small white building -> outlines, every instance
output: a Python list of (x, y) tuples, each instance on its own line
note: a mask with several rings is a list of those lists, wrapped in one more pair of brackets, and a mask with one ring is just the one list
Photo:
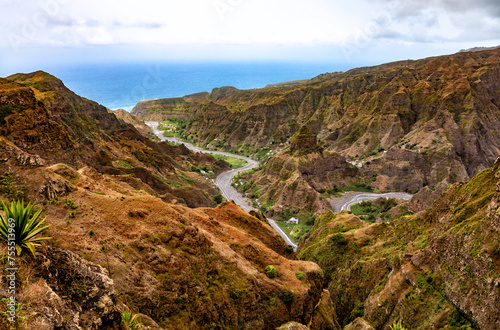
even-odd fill
[(298, 224), (299, 220), (296, 218), (292, 217), (291, 219), (287, 221), (287, 223), (294, 224)]

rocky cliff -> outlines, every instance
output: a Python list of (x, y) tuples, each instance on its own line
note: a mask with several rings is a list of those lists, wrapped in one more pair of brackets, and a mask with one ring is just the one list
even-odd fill
[[(363, 164), (364, 174), (377, 173), (379, 178), (372, 185), (378, 190), (418, 190), (425, 186), (435, 187), (467, 179), (493, 164), (500, 151), (500, 110), (499, 78), (500, 66), (500, 49), (467, 52), (415, 61), (402, 61), (374, 67), (354, 69), (344, 73), (324, 74), (298, 86), (243, 90), (227, 87), (216, 89), (201, 98), (184, 98), (141, 102), (133, 112), (145, 118), (168, 118), (175, 107), (189, 122), (184, 132), (186, 139), (235, 151), (253, 153), (264, 147), (283, 148), (293, 135), (305, 124), (317, 136), (320, 144), (326, 151), (335, 152), (349, 160)], [(160, 103), (170, 103), (164, 108)]]
[(191, 207), (204, 206), (215, 206), (211, 196), (217, 193), (194, 169), (210, 167), (214, 172), (220, 171), (227, 166), (209, 156), (192, 153), (184, 147), (171, 146), (164, 143), (155, 143), (144, 137), (131, 125), (117, 119), (117, 117), (98, 104), (80, 97), (67, 89), (60, 80), (44, 72), (36, 72), (31, 74), (19, 74), (0, 80), (0, 117), (3, 122), (0, 131), (1, 136), (26, 152), (41, 157), (47, 165), (62, 163), (78, 168), (89, 166), (96, 169), (101, 173), (117, 176), (126, 181), (134, 180), (136, 187), (169, 201), (175, 200)]
[(145, 124), (143, 120), (134, 115), (130, 114), (129, 112), (122, 109), (116, 110), (109, 110), (109, 112), (114, 114), (120, 122), (133, 125), (141, 134), (147, 137), (152, 139), (156, 138), (153, 131), (149, 126)]
[(500, 259), (498, 238), (500, 233), (497, 211), (500, 199), (500, 162), (492, 168), (483, 171), (468, 182), (456, 183), (431, 205), (428, 210), (412, 215), (403, 216), (395, 214), (384, 223), (368, 224), (346, 211), (336, 214), (328, 212), (320, 216), (313, 229), (300, 243), (298, 254), (300, 259), (318, 262), (325, 272), (326, 280), (325, 285), (329, 289), (339, 323), (345, 326), (359, 317), (356, 323), (364, 322), (378, 329), (388, 329), (390, 325), (400, 320), (404, 326), (411, 329), (451, 328), (497, 329), (500, 324), (500, 310), (497, 305), (500, 300)]
[[(334, 321), (315, 314), (322, 296), (323, 271), (315, 263), (298, 260), (275, 231), (264, 221), (248, 214), (232, 202), (224, 202), (216, 207), (211, 197), (216, 191), (200, 173), (216, 173), (228, 166), (208, 156), (192, 153), (185, 148), (151, 141), (140, 134), (134, 127), (119, 120), (104, 108), (72, 93), (56, 78), (42, 72), (26, 75), (16, 75), (0, 81), (0, 199), (7, 200), (21, 198), (35, 202), (51, 226), (42, 235), (50, 236), (33, 258), (25, 252), (18, 260), (17, 327), (22, 328), (61, 329), (120, 329), (123, 310), (131, 309), (145, 329), (147, 325), (152, 329), (273, 329), (290, 321), (306, 324), (312, 321), (327, 325)], [(0, 325), (9, 327), (5, 304), (0, 304)], [(6, 266), (7, 246), (0, 243), (1, 265)], [(3, 276), (0, 283), (2, 295), (6, 297), (7, 278)]]

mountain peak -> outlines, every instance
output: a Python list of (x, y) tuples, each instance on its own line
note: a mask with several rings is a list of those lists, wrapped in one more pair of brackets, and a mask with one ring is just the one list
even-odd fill
[(298, 156), (306, 155), (313, 152), (319, 152), (323, 149), (318, 145), (316, 136), (308, 127), (304, 125), (299, 130), (291, 139), (291, 151), (293, 155), (298, 152)]

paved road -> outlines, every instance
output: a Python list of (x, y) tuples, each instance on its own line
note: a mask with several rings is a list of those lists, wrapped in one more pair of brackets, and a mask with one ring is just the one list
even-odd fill
[[(145, 123), (151, 127), (154, 133), (163, 141), (168, 141), (183, 144), (192, 151), (206, 153), (213, 153), (237, 158), (245, 160), (248, 163), (243, 167), (227, 171), (222, 173), (216, 178), (215, 183), (220, 189), (223, 196), (228, 200), (232, 200), (244, 210), (248, 212), (255, 209), (248, 202), (235, 188), (231, 186), (231, 179), (237, 174), (243, 171), (258, 167), (259, 163), (256, 161), (250, 158), (225, 152), (204, 150), (185, 142), (183, 142), (177, 138), (170, 138), (164, 137), (162, 133), (158, 129), (158, 122), (149, 121)], [(296, 250), (297, 248), (297, 244), (291, 240), (285, 232), (277, 225), (275, 221), (271, 219), (267, 219), (270, 225), (277, 231), (287, 244), (291, 245)]]
[(350, 205), (358, 203), (362, 201), (373, 200), (383, 197), (407, 200), (412, 199), (413, 195), (405, 193), (394, 192), (381, 194), (372, 193), (356, 192), (351, 193), (347, 193), (345, 198), (332, 199), (330, 202), (335, 212), (339, 212), (345, 210), (350, 210)]

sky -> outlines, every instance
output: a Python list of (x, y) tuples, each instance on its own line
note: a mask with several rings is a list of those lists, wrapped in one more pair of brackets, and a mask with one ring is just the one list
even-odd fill
[(296, 0), (105, 0), (0, 0), (0, 76), (20, 71), (26, 72), (45, 65), (63, 65), (84, 63), (131, 62), (163, 61), (167, 62), (250, 61), (313, 62), (335, 63), (343, 66), (369, 65), (405, 59), (416, 59), (431, 56), (454, 53), (464, 48), (500, 45), (500, 1), (495, 0)]

